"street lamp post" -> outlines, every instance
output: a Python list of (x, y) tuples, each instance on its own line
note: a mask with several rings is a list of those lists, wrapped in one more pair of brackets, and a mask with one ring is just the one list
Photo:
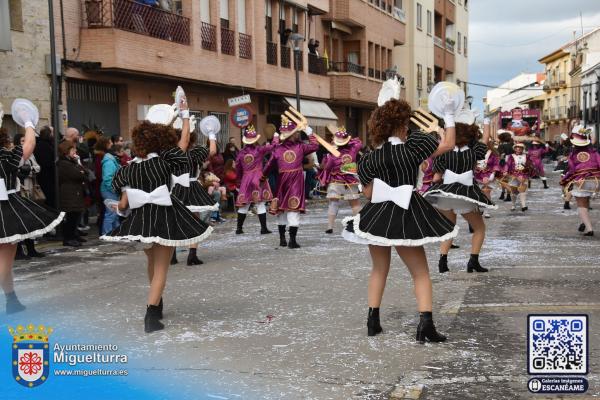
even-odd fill
[(474, 99), (472, 95), (471, 97), (470, 95), (466, 97), (466, 100), (469, 106), (469, 109), (471, 109), (473, 100)]
[(587, 120), (589, 116), (588, 117), (587, 108), (587, 101), (589, 89), (589, 85), (584, 85), (583, 88), (583, 101), (582, 103), (583, 107), (583, 111), (582, 115), (584, 126), (587, 127)]
[(294, 55), (295, 67), (296, 89), (296, 109), (301, 112), (300, 103), (300, 87), (299, 66), (300, 48), (300, 44), (304, 41), (304, 37), (300, 34), (296, 33), (292, 33), (290, 38), (294, 45)]
[[(48, 0), (49, 12), (49, 23), (51, 71), (51, 115), (52, 113), (51, 124), (54, 129), (54, 152), (53, 157), (55, 161), (58, 159), (58, 147), (60, 140), (60, 134), (61, 130), (59, 124), (60, 124), (58, 108), (59, 101), (58, 92), (58, 72), (56, 66), (56, 54), (53, 4), (53, 0)], [(59, 189), (58, 168), (55, 168), (54, 184), (55, 196), (55, 208), (59, 209)]]
[(594, 70), (597, 78), (596, 91), (596, 116), (595, 120), (596, 124), (595, 131), (596, 144), (597, 146), (600, 133), (600, 78), (600, 67), (599, 67)]

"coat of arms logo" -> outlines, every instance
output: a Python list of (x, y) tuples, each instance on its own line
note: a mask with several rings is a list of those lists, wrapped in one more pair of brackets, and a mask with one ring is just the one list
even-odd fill
[(12, 370), (14, 379), (20, 384), (26, 387), (32, 388), (40, 385), (48, 379), (49, 375), (49, 363), (50, 363), (48, 338), (53, 332), (52, 328), (41, 325), (37, 326), (30, 324), (26, 327), (19, 325), (14, 329), (9, 326), (9, 332), (13, 338), (12, 349)]

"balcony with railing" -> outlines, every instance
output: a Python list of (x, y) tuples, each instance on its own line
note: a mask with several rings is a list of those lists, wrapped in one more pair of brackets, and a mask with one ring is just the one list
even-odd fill
[(229, 29), (221, 26), (221, 53), (229, 55), (235, 55), (235, 31)]
[[(393, 43), (405, 43), (406, 16), (402, 9), (397, 8), (395, 9), (392, 1), (372, 3), (365, 1), (351, 0), (353, 1), (331, 1), (329, 13), (323, 15), (323, 20), (328, 21), (336, 21), (357, 29), (365, 29), (372, 32), (376, 35), (380, 35), (387, 38), (391, 43), (380, 43), (389, 48), (393, 47)], [(365, 21), (370, 21), (366, 29), (365, 27)], [(385, 3), (385, 9), (381, 7)]]
[(331, 71), (336, 72), (357, 74), (361, 75), (365, 75), (365, 67), (351, 62), (331, 62)]
[(281, 52), (281, 64), (280, 62), (281, 67), (287, 68), (291, 68), (291, 48), (288, 46), (280, 46)]
[(239, 57), (241, 58), (248, 59), (252, 59), (252, 36), (247, 34), (241, 33), (239, 33)]
[(327, 75), (327, 63), (328, 65), (327, 59), (323, 57), (319, 57), (318, 55), (309, 53), (308, 56), (308, 72), (313, 74), (322, 75)]
[(88, 0), (84, 3), (84, 27), (90, 28), (115, 28), (159, 39), (186, 45), (190, 45), (190, 19), (175, 13), (165, 11), (159, 8), (144, 5), (132, 0)]
[(336, 101), (340, 101), (352, 104), (363, 104), (373, 106), (379, 90), (381, 87), (379, 80), (384, 78), (384, 73), (379, 69), (372, 67), (367, 68), (358, 64), (346, 61), (339, 61), (337, 62), (330, 62), (330, 68), (328, 74), (331, 78), (331, 98)]
[(266, 43), (267, 59), (267, 63), (271, 65), (278, 65), (277, 61), (278, 57), (277, 55), (278, 51), (278, 47), (277, 43), (268, 41)]
[(437, 36), (433, 36), (433, 40), (435, 45), (441, 48), (444, 48), (444, 44), (443, 39)]
[(203, 49), (217, 52), (217, 50), (216, 26), (208, 23), (202, 22), (201, 25), (201, 45)]
[(550, 92), (552, 88), (552, 83), (550, 79), (548, 78), (547, 78), (544, 83), (543, 86), (543, 90), (546, 92)]

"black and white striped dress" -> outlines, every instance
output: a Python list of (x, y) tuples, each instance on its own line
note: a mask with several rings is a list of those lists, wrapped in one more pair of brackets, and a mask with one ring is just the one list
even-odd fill
[[(179, 200), (171, 194), (172, 206), (165, 206), (149, 203), (131, 210), (131, 214), (124, 220), (120, 226), (111, 232), (101, 237), (102, 240), (111, 241), (138, 241), (144, 243), (156, 243), (167, 246), (186, 246), (200, 242), (208, 237), (212, 233), (212, 228), (203, 222), (194, 214)], [(187, 165), (188, 160), (185, 153), (180, 148), (176, 147), (165, 151), (161, 155), (151, 154), (144, 160), (135, 159), (128, 165), (118, 170), (113, 179), (112, 185), (114, 190), (119, 193), (126, 188), (138, 189), (148, 193), (164, 185), (170, 187), (172, 173), (179, 171)]]
[(59, 225), (64, 217), (64, 212), (58, 213), (21, 196), (17, 190), (17, 173), (24, 149), (19, 145), (10, 150), (0, 148), (0, 177), (3, 181), (7, 192), (14, 192), (8, 194), (8, 200), (0, 200), (0, 244), (13, 243), (41, 236), (49, 232)]
[[(424, 195), (429, 200), (435, 205), (438, 198), (445, 198), (463, 201), (468, 206), (477, 206), (488, 209), (497, 209), (497, 206), (487, 198), (481, 190), (473, 177), (473, 182), (470, 186), (457, 182), (447, 184), (441, 183), (436, 183), (431, 186)], [(470, 146), (457, 147), (452, 151), (446, 153), (436, 158), (434, 164), (434, 173), (444, 173), (447, 171), (451, 171), (456, 174), (462, 174), (470, 171), (474, 172), (478, 160), (484, 160), (488, 149), (484, 143), (477, 141), (474, 145)], [(457, 208), (460, 208), (460, 204), (456, 203)]]
[(429, 243), (444, 241), (457, 236), (458, 228), (437, 210), (419, 194), (416, 187), (420, 165), (436, 151), (438, 144), (434, 136), (415, 131), (408, 136), (406, 143), (401, 142), (398, 138), (391, 138), (379, 148), (363, 156), (358, 164), (358, 174), (362, 185), (368, 185), (377, 178), (394, 188), (410, 184), (413, 188), (408, 208), (404, 209), (391, 200), (378, 203), (368, 202), (356, 216), (344, 219), (345, 229), (342, 234), (345, 239), (357, 243), (384, 246), (419, 246)]
[(219, 209), (219, 203), (215, 203), (213, 197), (209, 195), (207, 190), (202, 185), (198, 179), (202, 165), (208, 157), (209, 153), (208, 149), (203, 146), (196, 146), (186, 152), (187, 160), (187, 165), (176, 173), (179, 175), (189, 173), (190, 177), (190, 183), (189, 188), (176, 183), (172, 189), (172, 194), (182, 202), (191, 212), (216, 211)]

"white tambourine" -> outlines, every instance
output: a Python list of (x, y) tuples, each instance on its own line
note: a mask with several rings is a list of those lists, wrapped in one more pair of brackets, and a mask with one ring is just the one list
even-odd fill
[(209, 137), (212, 135), (215, 135), (219, 133), (221, 129), (221, 124), (217, 117), (213, 115), (202, 118), (199, 122), (200, 130), (204, 136)]
[(180, 105), (181, 99), (186, 97), (185, 93), (182, 87), (181, 86), (177, 86), (175, 93), (175, 104), (178, 108)]
[(26, 99), (19, 98), (14, 100), (11, 107), (11, 111), (12, 117), (15, 123), (24, 128), (27, 122), (31, 122), (35, 126), (37, 126), (39, 119), (39, 112), (37, 107), (30, 101)]
[(145, 119), (150, 122), (153, 123), (168, 125), (172, 125), (174, 121), (177, 116), (177, 109), (175, 106), (166, 104), (158, 104), (154, 105), (149, 109)]
[(468, 109), (462, 109), (455, 114), (454, 118), (456, 123), (461, 123), (465, 124), (470, 125), (474, 124), (477, 116), (477, 114), (476, 110)]
[[(183, 125), (183, 120), (179, 117), (177, 117), (173, 123), (173, 128), (178, 129), (182, 129)], [(190, 128), (190, 132), (194, 132), (196, 127), (196, 120), (194, 115), (191, 115), (189, 119)]]
[(0, 105), (0, 129), (2, 126), (3, 119), (4, 113), (3, 106), (1, 102)]
[(444, 118), (444, 113), (443, 108), (448, 99), (452, 99), (455, 106), (455, 113), (462, 109), (465, 101), (465, 95), (462, 89), (454, 83), (444, 81), (436, 84), (432, 89), (428, 97), (428, 104), (429, 110), (439, 118)]
[(380, 107), (384, 105), (388, 100), (392, 99), (396, 99), (396, 100), (400, 99), (401, 91), (401, 85), (396, 75), (392, 78), (387, 80), (383, 83), (378, 96), (377, 103)]

